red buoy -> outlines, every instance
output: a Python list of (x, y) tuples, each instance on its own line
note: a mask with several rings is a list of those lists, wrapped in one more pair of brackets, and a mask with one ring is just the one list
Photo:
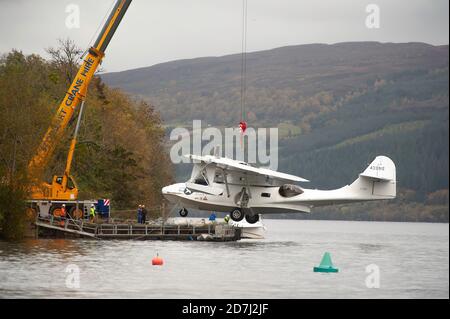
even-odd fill
[(152, 260), (152, 265), (162, 266), (164, 262), (162, 258), (157, 254), (157, 256), (155, 256)]

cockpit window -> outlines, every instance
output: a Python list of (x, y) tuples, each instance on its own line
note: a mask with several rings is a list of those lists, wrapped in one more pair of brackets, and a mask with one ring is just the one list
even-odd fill
[(302, 194), (304, 191), (299, 186), (291, 184), (283, 184), (279, 189), (279, 194), (284, 197), (293, 197)]
[(198, 175), (194, 181), (195, 185), (196, 184), (207, 186), (208, 184), (208, 183), (203, 175), (199, 175), (199, 177)]
[(214, 183), (218, 183), (220, 184), (224, 183), (224, 177), (221, 171), (217, 170), (215, 174), (214, 181)]

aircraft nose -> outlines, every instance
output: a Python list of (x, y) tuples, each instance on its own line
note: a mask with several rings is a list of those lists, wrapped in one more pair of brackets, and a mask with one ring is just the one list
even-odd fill
[(168, 194), (176, 194), (183, 193), (183, 192), (185, 188), (185, 184), (183, 183), (179, 183), (177, 184), (173, 184), (162, 188), (162, 193), (163, 195)]
[(162, 188), (162, 194), (167, 194), (169, 189), (169, 186), (166, 186)]

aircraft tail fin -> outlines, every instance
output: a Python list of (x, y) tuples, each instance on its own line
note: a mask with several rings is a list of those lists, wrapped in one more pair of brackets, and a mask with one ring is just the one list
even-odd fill
[(350, 186), (351, 189), (361, 195), (365, 195), (372, 199), (395, 198), (396, 196), (396, 168), (394, 162), (389, 157), (383, 156), (377, 156), (373, 162), (368, 166)]

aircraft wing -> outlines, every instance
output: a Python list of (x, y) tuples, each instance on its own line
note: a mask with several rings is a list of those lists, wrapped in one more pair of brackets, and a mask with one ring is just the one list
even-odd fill
[(279, 172), (272, 170), (264, 168), (259, 168), (251, 166), (247, 163), (227, 158), (208, 155), (203, 156), (195, 155), (185, 155), (189, 158), (193, 160), (202, 162), (206, 164), (212, 164), (225, 170), (232, 170), (252, 173), (256, 175), (260, 175), (267, 176), (280, 180), (294, 182), (309, 182), (309, 180), (297, 176)]

